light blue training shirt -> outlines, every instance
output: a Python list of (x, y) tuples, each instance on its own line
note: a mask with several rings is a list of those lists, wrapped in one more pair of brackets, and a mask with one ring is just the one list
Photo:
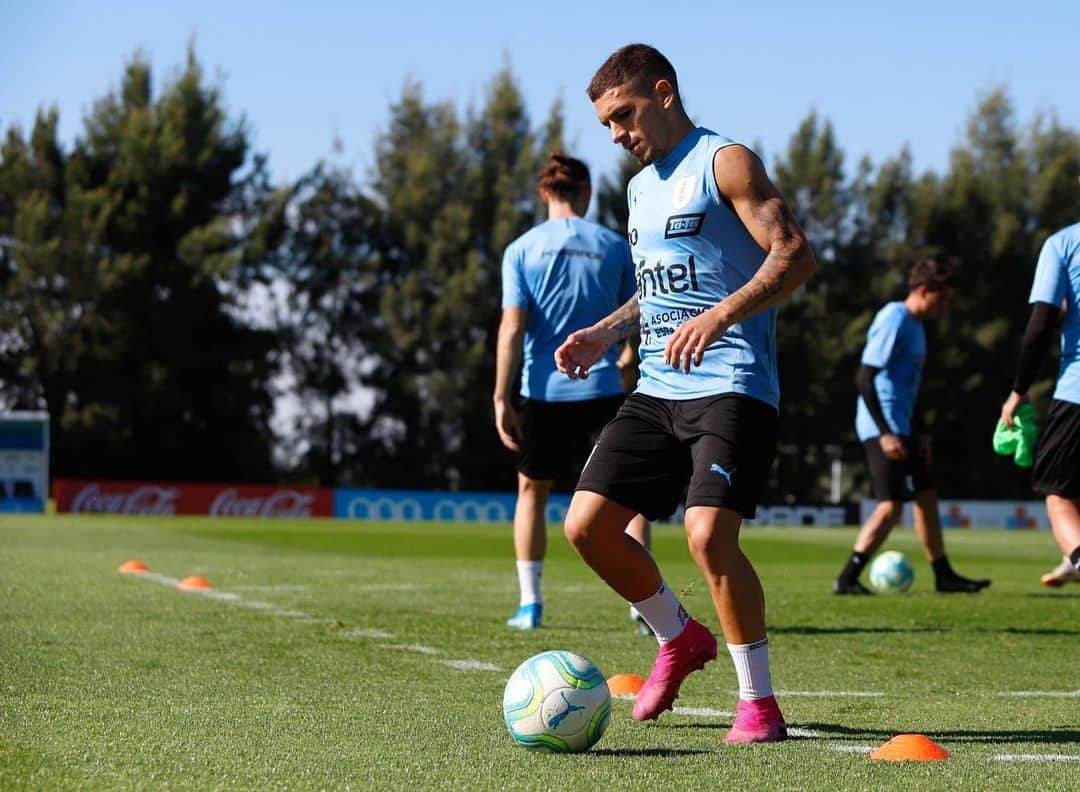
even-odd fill
[(745, 394), (778, 408), (779, 388), (776, 354), (776, 307), (769, 308), (729, 327), (725, 334), (706, 348), (701, 366), (691, 365), (690, 374), (663, 363), (664, 346), (677, 326), (709, 309), (746, 284), (754, 276), (767, 255), (719, 193), (713, 171), (715, 152), (735, 142), (704, 128), (697, 128), (681, 140), (668, 155), (640, 171), (628, 185), (629, 229), (641, 315), (641, 376), (636, 391), (659, 398), (685, 400), (727, 393)]
[(514, 240), (505, 250), (502, 265), (502, 307), (522, 308), (527, 312), (520, 395), (533, 400), (556, 402), (581, 401), (622, 394), (622, 381), (616, 365), (618, 350), (613, 346), (602, 360), (590, 369), (588, 379), (574, 381), (556, 369), (554, 352), (572, 332), (592, 325), (618, 308), (633, 296), (635, 288), (633, 264), (626, 238), (581, 217), (547, 220)]
[(1053, 395), (1055, 399), (1080, 404), (1080, 306), (1077, 299), (1080, 294), (1080, 222), (1061, 230), (1050, 236), (1043, 245), (1038, 261), (1029, 303), (1042, 302), (1047, 303), (1065, 311), (1061, 337), (1061, 355), (1056, 387)]
[[(893, 433), (904, 436), (911, 436), (911, 423), (927, 349), (925, 332), (922, 322), (910, 313), (902, 301), (895, 301), (887, 304), (877, 313), (870, 327), (861, 359), (862, 364), (881, 369), (874, 378), (874, 384), (885, 417)], [(881, 433), (861, 395), (857, 399), (856, 430), (860, 442), (879, 437)]]

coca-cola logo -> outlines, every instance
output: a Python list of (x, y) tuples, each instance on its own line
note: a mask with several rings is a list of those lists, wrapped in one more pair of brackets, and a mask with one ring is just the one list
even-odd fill
[(267, 496), (243, 496), (235, 489), (225, 489), (215, 497), (210, 507), (210, 516), (267, 517), (311, 517), (315, 497), (315, 493), (305, 493), (292, 490), (279, 490)]
[(80, 489), (72, 499), (70, 511), (75, 512), (168, 515), (175, 514), (177, 498), (180, 492), (176, 489), (150, 485), (138, 487), (130, 492), (103, 492), (97, 484), (90, 484)]

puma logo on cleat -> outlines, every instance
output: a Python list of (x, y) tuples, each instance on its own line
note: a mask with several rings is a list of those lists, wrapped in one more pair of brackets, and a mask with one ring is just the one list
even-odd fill
[(553, 729), (558, 727), (561, 722), (570, 714), (575, 711), (585, 710), (583, 706), (576, 706), (570, 703), (566, 697), (565, 692), (559, 692), (567, 706), (565, 710), (557, 714), (550, 719), (548, 726)]
[(730, 487), (732, 484), (732, 477), (735, 471), (734, 467), (730, 473), (717, 463), (710, 464), (710, 470), (723, 477), (727, 482)]

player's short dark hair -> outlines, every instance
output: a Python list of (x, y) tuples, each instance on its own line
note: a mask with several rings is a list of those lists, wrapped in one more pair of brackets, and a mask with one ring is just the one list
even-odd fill
[(930, 291), (939, 291), (953, 286), (955, 269), (950, 262), (937, 260), (932, 258), (924, 258), (915, 262), (910, 268), (908, 278), (909, 289), (913, 290), (919, 286), (924, 286)]
[(658, 80), (663, 79), (670, 83), (678, 97), (678, 87), (675, 69), (667, 58), (652, 46), (640, 43), (635, 43), (624, 46), (613, 53), (597, 71), (588, 85), (587, 90), (590, 100), (594, 102), (611, 88), (627, 85), (636, 93), (647, 93)]
[(538, 186), (553, 196), (564, 201), (572, 201), (591, 185), (589, 169), (584, 162), (566, 155), (558, 151), (550, 153), (549, 158), (542, 167), (539, 174)]

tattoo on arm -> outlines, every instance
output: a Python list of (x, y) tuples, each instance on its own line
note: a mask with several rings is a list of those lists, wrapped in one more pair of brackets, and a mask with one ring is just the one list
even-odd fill
[(604, 320), (604, 326), (616, 334), (616, 340), (622, 340), (632, 335), (639, 329), (640, 309), (637, 295), (636, 294)]
[(779, 196), (773, 195), (755, 201), (750, 210), (751, 217), (760, 230), (766, 234), (770, 242), (769, 252), (756, 273), (746, 284), (724, 300), (726, 312), (733, 324), (777, 303), (789, 295), (803, 281), (792, 279), (792, 268), (807, 257), (812, 257), (805, 239), (787, 205)]

